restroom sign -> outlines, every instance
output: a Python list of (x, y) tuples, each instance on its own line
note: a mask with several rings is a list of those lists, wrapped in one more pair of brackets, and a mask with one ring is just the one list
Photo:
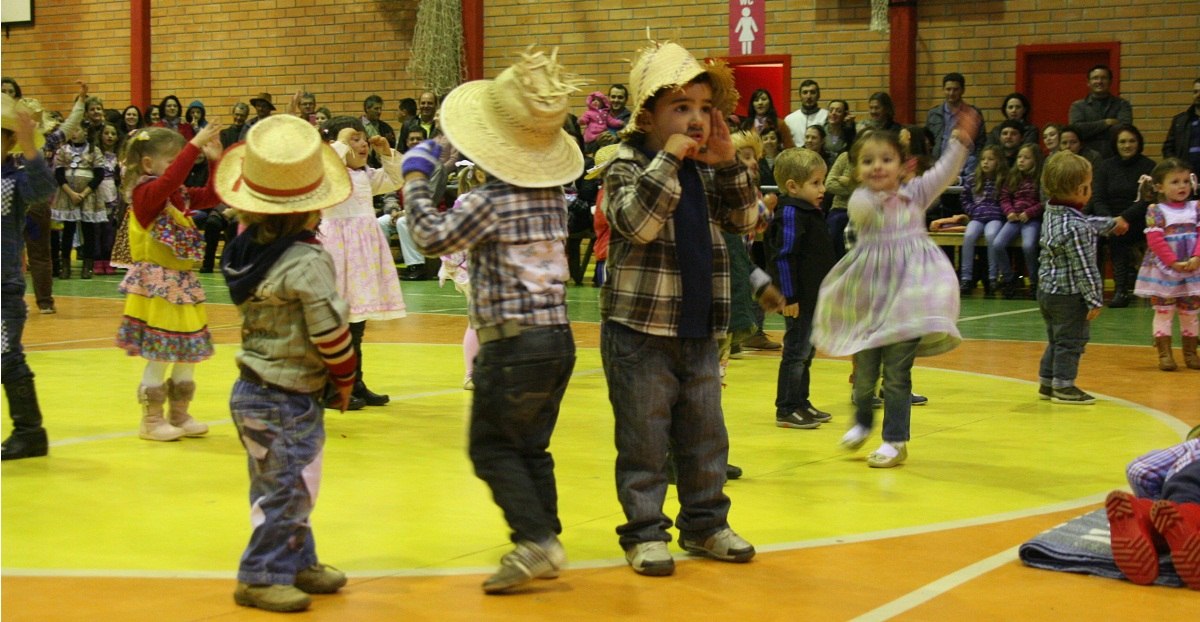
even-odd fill
[(730, 0), (730, 12), (729, 29), (730, 35), (729, 52), (730, 56), (765, 54), (765, 0)]

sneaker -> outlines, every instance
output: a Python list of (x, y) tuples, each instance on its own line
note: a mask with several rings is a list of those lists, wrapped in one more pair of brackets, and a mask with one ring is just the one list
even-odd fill
[(1051, 400), (1052, 396), (1053, 390), (1051, 385), (1039, 385), (1038, 396), (1040, 400)]
[(39, 307), (39, 314), (56, 314), (56, 308), (52, 306), (47, 307)]
[(752, 544), (739, 536), (730, 527), (726, 527), (706, 538), (703, 542), (685, 537), (681, 537), (680, 544), (682, 548), (692, 554), (700, 555), (721, 561), (740, 563), (747, 562), (755, 556), (755, 550)]
[[(880, 409), (883, 407), (884, 403), (882, 398), (876, 395), (872, 395), (872, 409)], [(852, 391), (850, 401), (852, 405), (856, 405), (856, 403)]]
[(559, 570), (566, 564), (565, 551), (557, 538), (551, 538), (547, 543), (541, 544), (530, 541), (519, 541), (513, 551), (503, 556), (499, 570), (483, 583), (483, 590), (489, 594), (500, 593), (524, 584), (534, 579), (544, 579), (557, 578)]
[(674, 573), (674, 560), (668, 550), (666, 543), (661, 541), (653, 541), (639, 543), (627, 549), (625, 554), (627, 562), (636, 573), (648, 576), (668, 576)]
[(1072, 385), (1067, 387), (1052, 389), (1051, 402), (1056, 403), (1082, 405), (1090, 405), (1095, 403), (1095, 398)]
[(1200, 505), (1193, 503), (1178, 503), (1167, 500), (1158, 500), (1151, 506), (1150, 515), (1154, 526), (1167, 542), (1175, 569), (1186, 585), (1194, 590), (1200, 590)]
[(308, 594), (331, 594), (336, 592), (348, 582), (345, 574), (333, 567), (319, 563), (298, 572), (293, 586)]
[(830, 422), (832, 418), (832, 414), (819, 410), (810, 404), (809, 406), (804, 409), (804, 412), (820, 423)]
[(771, 340), (764, 332), (759, 332), (747, 338), (741, 342), (742, 348), (758, 350), (778, 350), (782, 348), (782, 344)]
[(927, 397), (919, 394), (911, 393), (910, 404), (913, 406), (921, 406), (926, 405), (929, 401)]
[(739, 467), (731, 464), (727, 464), (726, 469), (726, 476), (727, 480), (736, 480), (741, 478), (743, 474), (743, 470)]
[(799, 412), (792, 412), (782, 417), (777, 416), (776, 421), (776, 427), (798, 429), (816, 429), (821, 425), (821, 421), (817, 419), (806, 410)]
[(309, 607), (311, 600), (309, 596), (293, 585), (251, 585), (239, 582), (234, 594), (235, 603), (241, 606), (258, 608), (276, 612), (293, 612), (305, 610)]

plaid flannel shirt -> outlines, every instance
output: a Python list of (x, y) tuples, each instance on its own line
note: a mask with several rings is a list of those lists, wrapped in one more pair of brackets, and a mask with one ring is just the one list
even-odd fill
[(1098, 233), (1107, 234), (1115, 223), (1114, 219), (1105, 217), (1088, 217), (1070, 207), (1047, 203), (1041, 230), (1040, 245), (1041, 249), (1039, 275), (1039, 290), (1051, 294), (1080, 294), (1091, 309), (1102, 307), (1103, 276), (1097, 266), (1096, 243)]
[[(637, 145), (625, 142), (605, 172), (605, 213), (611, 228), (605, 283), (600, 300), (601, 317), (651, 335), (674, 337), (678, 334), (682, 285), (676, 250), (677, 242), (673, 214), (682, 194), (678, 173), (683, 162), (669, 153), (660, 152), (651, 160)], [(756, 189), (748, 170), (734, 161), (717, 168), (696, 162), (708, 202), (709, 224), (713, 248), (713, 305), (711, 326), (715, 337), (723, 336), (728, 326), (731, 308), (729, 254), (719, 230), (742, 234), (753, 231), (757, 218)]]
[(404, 189), (407, 223), (414, 242), (425, 255), (435, 257), (469, 249), (469, 279), (472, 285), (469, 315), (473, 328), (497, 326), (511, 319), (525, 326), (552, 326), (568, 324), (565, 302), (565, 284), (568, 274), (564, 242), (567, 238), (566, 201), (561, 187), (535, 189), (520, 187), (498, 180), (491, 181), (462, 196), (458, 207), (439, 213), (432, 200), (432, 191), (427, 179), (408, 181)]
[(1179, 472), (1183, 467), (1200, 460), (1200, 439), (1192, 439), (1171, 447), (1146, 454), (1134, 460), (1127, 469), (1127, 478), (1135, 495), (1142, 498), (1157, 499), (1162, 498), (1162, 488), (1167, 479)]

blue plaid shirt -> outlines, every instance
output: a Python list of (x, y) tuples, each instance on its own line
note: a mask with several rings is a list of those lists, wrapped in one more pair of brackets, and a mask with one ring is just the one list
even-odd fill
[(1040, 242), (1041, 249), (1038, 286), (1040, 291), (1051, 294), (1080, 294), (1091, 308), (1102, 308), (1103, 277), (1097, 265), (1096, 250), (1097, 234), (1107, 235), (1115, 223), (1114, 219), (1106, 217), (1088, 217), (1072, 207), (1047, 203), (1043, 217)]

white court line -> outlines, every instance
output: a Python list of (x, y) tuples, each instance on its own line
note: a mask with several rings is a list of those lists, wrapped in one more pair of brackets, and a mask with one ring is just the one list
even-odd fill
[(1023, 314), (1035, 312), (1039, 312), (1040, 308), (1034, 307), (1034, 308), (992, 313), (978, 316), (962, 317), (957, 321), (960, 323), (988, 319), (998, 317)]
[(852, 622), (873, 622), (891, 619), (939, 596), (963, 584), (1010, 562), (1018, 559), (1018, 545), (997, 554), (965, 567), (921, 587), (901, 597), (852, 619)]

